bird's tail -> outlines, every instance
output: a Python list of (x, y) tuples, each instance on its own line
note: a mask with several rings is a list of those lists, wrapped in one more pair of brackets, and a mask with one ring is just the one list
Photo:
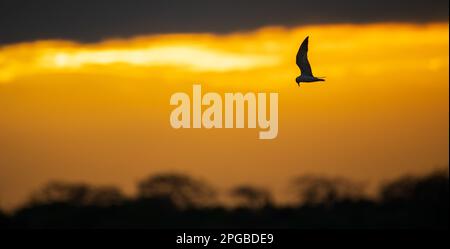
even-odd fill
[(315, 77), (320, 81), (325, 81), (326, 77)]

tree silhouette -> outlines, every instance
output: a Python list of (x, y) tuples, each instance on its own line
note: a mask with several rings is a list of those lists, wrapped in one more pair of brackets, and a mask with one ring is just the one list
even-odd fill
[(448, 195), (449, 188), (448, 175), (448, 169), (446, 170), (438, 170), (424, 177), (405, 176), (393, 182), (384, 185), (380, 192), (381, 197), (384, 202), (396, 202), (409, 201), (430, 202), (434, 203), (438, 201), (442, 201), (442, 196)]
[(255, 209), (266, 207), (272, 205), (272, 198), (270, 192), (265, 189), (247, 185), (242, 185), (244, 186), (239, 186), (231, 190), (230, 195), (238, 200), (238, 205), (244, 207)]
[(413, 176), (406, 176), (383, 186), (380, 192), (381, 200), (383, 204), (383, 219), (385, 219), (391, 224), (397, 224), (402, 223), (406, 226), (411, 227), (444, 228), (448, 228), (449, 200), (449, 188), (448, 169), (436, 171), (426, 176), (421, 177)]
[(349, 200), (353, 200), (363, 198), (364, 195), (362, 186), (347, 179), (335, 177), (336, 178), (330, 178), (311, 175), (305, 175), (294, 179), (291, 186), (296, 194), (299, 202), (304, 205), (331, 204), (338, 201)]
[(74, 205), (92, 205), (105, 206), (117, 204), (124, 200), (124, 196), (118, 188), (109, 186), (94, 187), (81, 183), (67, 183), (56, 181), (47, 184), (40, 190), (32, 194), (30, 202), (31, 205), (63, 203)]
[(176, 205), (180, 208), (191, 208), (212, 205), (215, 201), (215, 192), (211, 186), (204, 182), (179, 173), (167, 173), (149, 177), (143, 180), (138, 183), (138, 194), (140, 198), (155, 198), (168, 197)]

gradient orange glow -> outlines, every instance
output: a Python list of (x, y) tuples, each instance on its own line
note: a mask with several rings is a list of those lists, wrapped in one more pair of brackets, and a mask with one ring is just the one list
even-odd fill
[[(10, 207), (22, 202), (29, 192), (51, 179), (120, 185), (131, 193), (135, 182), (151, 173), (175, 170), (202, 177), (223, 189), (233, 184), (250, 183), (272, 187), (276, 193), (281, 193), (290, 179), (298, 174), (311, 173), (352, 177), (374, 185), (382, 180), (408, 173), (422, 173), (436, 166), (448, 164), (448, 96), (449, 36), (448, 22), (422, 25), (396, 24), (310, 26), (293, 28), (269, 27), (251, 32), (222, 35), (208, 34), (179, 34), (144, 36), (131, 39), (109, 40), (92, 44), (84, 44), (68, 41), (40, 41), (0, 46), (0, 205)], [(169, 126), (170, 95), (175, 92), (190, 92), (194, 83), (201, 84), (204, 91), (229, 92), (279, 92), (280, 120), (278, 138), (272, 141), (256, 140), (254, 130), (174, 130)], [(315, 75), (328, 77), (326, 83), (296, 87), (295, 78), (299, 73), (294, 59), (299, 45), (306, 35), (310, 36), (310, 59)]]

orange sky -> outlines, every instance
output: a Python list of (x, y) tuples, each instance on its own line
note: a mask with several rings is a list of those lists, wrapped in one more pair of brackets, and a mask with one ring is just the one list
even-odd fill
[[(286, 190), (287, 182), (295, 176), (306, 173), (312, 173), (350, 177), (372, 184), (408, 173), (423, 173), (436, 167), (448, 165), (449, 35), (448, 23), (420, 25), (396, 24), (314, 26), (293, 28), (270, 27), (250, 32), (225, 35), (203, 34), (180, 34), (144, 36), (126, 40), (110, 40), (93, 44), (80, 44), (68, 41), (42, 41), (0, 46), (0, 206), (12, 207), (24, 200), (30, 192), (51, 179), (117, 185), (132, 194), (136, 181), (154, 173), (175, 170), (198, 176), (221, 188), (241, 183), (249, 183), (271, 187), (278, 194)], [(193, 84), (202, 84), (202, 91), (229, 92), (279, 92), (279, 133), (275, 140), (257, 140), (257, 129), (189, 129), (173, 130), (168, 122), (172, 108), (168, 102), (172, 93), (184, 91), (191, 94)], [(328, 77), (325, 84), (314, 84), (297, 87), (295, 79), (299, 72), (295, 64), (295, 57), (299, 44), (308, 34), (310, 38), (309, 56), (315, 75)]]

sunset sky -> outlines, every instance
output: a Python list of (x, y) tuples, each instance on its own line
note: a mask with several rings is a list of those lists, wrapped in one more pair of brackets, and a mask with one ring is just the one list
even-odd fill
[[(148, 19), (150, 28), (135, 24), (136, 20), (146, 21), (145, 11), (137, 12), (135, 19), (126, 19), (134, 9), (124, 9), (124, 22), (117, 26), (104, 20), (121, 9), (114, 5), (101, 14), (97, 23), (91, 17), (93, 11), (104, 2), (96, 0), (91, 9), (83, 7), (80, 15), (97, 24), (91, 26), (63, 16), (74, 1), (54, 8), (62, 12), (47, 20), (41, 12), (30, 14), (41, 26), (26, 25), (34, 22), (5, 16), (0, 21), (0, 207), (10, 208), (21, 204), (30, 193), (50, 180), (116, 185), (132, 195), (136, 181), (151, 174), (170, 171), (184, 172), (201, 178), (222, 189), (244, 183), (270, 187), (281, 199), (291, 178), (304, 174), (315, 174), (346, 177), (361, 181), (370, 187), (404, 174), (422, 174), (435, 168), (448, 166), (449, 90), (449, 19), (439, 10), (445, 3), (437, 1), (422, 12), (414, 11), (429, 5), (412, 0), (409, 11), (401, 10), (401, 1), (393, 1), (392, 6), (398, 15), (387, 12), (380, 17), (372, 14), (373, 8), (383, 8), (376, 4), (361, 7), (354, 1), (343, 1), (356, 6), (353, 12), (330, 15), (329, 21), (322, 15), (286, 19), (281, 13), (295, 6), (290, 0), (274, 10), (274, 15), (266, 20), (261, 13), (248, 11), (244, 5), (236, 14), (242, 25), (224, 19), (223, 13), (204, 26), (194, 17), (185, 22), (172, 16), (180, 11), (177, 7)], [(257, 140), (258, 129), (173, 129), (170, 125), (170, 96), (177, 91), (192, 94), (192, 84), (201, 84), (203, 92), (279, 92), (279, 133), (275, 140)], [(297, 86), (294, 79), (300, 74), (294, 60), (300, 43), (306, 36), (310, 36), (309, 58), (316, 76), (326, 76), (326, 83)], [(18, 11), (18, 16), (27, 16), (33, 4), (23, 9), (14, 1), (5, 1), (7, 9)], [(267, 12), (272, 5), (261, 1)], [(308, 9), (317, 10), (317, 6), (310, 4)], [(359, 9), (367, 10), (362, 18)], [(222, 2), (224, 12), (229, 6)], [(198, 6), (205, 1), (194, 1)], [(205, 22), (212, 18), (206, 15)]]

